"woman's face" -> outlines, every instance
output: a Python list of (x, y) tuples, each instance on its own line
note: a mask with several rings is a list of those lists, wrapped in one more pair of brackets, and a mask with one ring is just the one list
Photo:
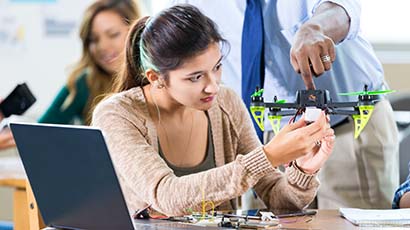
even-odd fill
[(96, 64), (110, 74), (116, 73), (119, 69), (121, 62), (121, 54), (123, 51), (125, 44), (126, 37), (128, 32), (128, 25), (125, 23), (123, 18), (116, 12), (112, 10), (106, 10), (102, 11), (95, 16), (92, 24), (89, 48), (92, 57)]
[(169, 72), (169, 78), (166, 84), (167, 93), (177, 102), (183, 105), (200, 110), (208, 110), (216, 99), (216, 96), (218, 92), (221, 79), (221, 66), (222, 57), (218, 43), (212, 43), (205, 51), (196, 56), (185, 61), (183, 65), (177, 69)]

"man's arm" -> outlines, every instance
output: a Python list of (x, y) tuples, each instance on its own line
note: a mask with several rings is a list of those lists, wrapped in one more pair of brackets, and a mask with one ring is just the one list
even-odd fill
[(407, 193), (404, 193), (400, 200), (399, 205), (400, 208), (410, 208), (410, 192), (405, 192)]
[(329, 37), (336, 43), (340, 42), (345, 38), (349, 31), (350, 23), (350, 19), (347, 13), (343, 7), (337, 4), (330, 2), (325, 2), (320, 4), (316, 10), (312, 18), (305, 23), (301, 28), (305, 27), (309, 27), (313, 29), (318, 29), (322, 31), (324, 35)]
[[(395, 192), (393, 200), (392, 207), (393, 209), (402, 208), (410, 208), (410, 175), (409, 175), (405, 182), (403, 182)], [(410, 170), (410, 161), (409, 163), (409, 172)]]
[[(337, 4), (329, 2), (323, 2), (316, 10), (313, 16), (301, 26), (295, 36), (291, 50), (291, 63), (295, 71), (301, 74), (307, 89), (315, 89), (312, 77), (313, 74), (318, 76), (331, 68), (331, 63), (336, 59), (335, 48), (335, 44), (343, 40), (348, 35), (350, 24), (350, 19), (347, 13), (343, 7)], [(330, 60), (326, 60), (326, 56), (330, 56)]]

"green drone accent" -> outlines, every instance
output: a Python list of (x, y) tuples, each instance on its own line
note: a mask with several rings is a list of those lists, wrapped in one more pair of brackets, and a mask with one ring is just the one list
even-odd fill
[[(261, 130), (262, 131), (264, 131), (264, 115), (265, 107), (263, 106), (250, 106), (250, 110), (253, 117), (258, 126)], [(276, 136), (280, 129), (280, 123), (282, 116), (278, 115), (268, 115), (268, 119)], [(263, 93), (263, 89), (258, 90), (258, 91), (251, 95), (251, 97), (261, 97)], [(286, 102), (286, 100), (278, 100), (274, 102), (277, 103), (281, 103), (281, 104)]]
[[(359, 110), (359, 114), (355, 115), (352, 115), (354, 122), (354, 138), (357, 139), (367, 124), (371, 116), (374, 109), (374, 105), (360, 105), (358, 106)], [(344, 93), (340, 93), (337, 95), (346, 96), (357, 96), (376, 95), (387, 94), (392, 93), (397, 91), (395, 90), (387, 90), (371, 91), (367, 91), (367, 86), (365, 86), (365, 90), (363, 91)]]
[(251, 97), (257, 97), (258, 95), (258, 97), (262, 96), (262, 95), (264, 91), (264, 89), (261, 89), (251, 95)]
[[(281, 121), (282, 117), (281, 115), (274, 115), (268, 114), (268, 120), (269, 120), (273, 130), (275, 134), (275, 135), (279, 132), (280, 128)], [(282, 104), (286, 102), (287, 101), (283, 99), (281, 100), (277, 100), (274, 102), (277, 103)], [(276, 97), (274, 98), (276, 99)]]
[(277, 134), (280, 130), (280, 127), (282, 116), (278, 115), (268, 115), (268, 120), (269, 120), (273, 130), (274, 134), (277, 135)]
[[(259, 128), (263, 131), (264, 131), (264, 115), (265, 107), (263, 106), (250, 106), (250, 110), (253, 117)], [(264, 91), (264, 89), (260, 89), (251, 95), (251, 97), (261, 97)]]
[(357, 115), (352, 115), (354, 122), (354, 127), (355, 125), (354, 132), (354, 138), (357, 139), (365, 127), (369, 120), (374, 109), (374, 106), (372, 105), (362, 105), (364, 106), (359, 106), (359, 114)]
[(259, 128), (263, 131), (264, 131), (264, 115), (265, 107), (263, 106), (250, 106), (250, 110), (253, 117)]
[(387, 94), (392, 93), (397, 91), (395, 90), (381, 90), (377, 91), (362, 91), (354, 92), (342, 93), (338, 93), (338, 95), (345, 96), (351, 96), (368, 95), (376, 95)]

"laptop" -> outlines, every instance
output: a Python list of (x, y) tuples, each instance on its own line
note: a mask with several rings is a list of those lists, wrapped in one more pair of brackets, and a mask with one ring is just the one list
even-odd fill
[(122, 191), (101, 131), (96, 128), (75, 126), (20, 123), (9, 123), (28, 178), (45, 223), (48, 227), (68, 229), (134, 229), (133, 222), (125, 202)]

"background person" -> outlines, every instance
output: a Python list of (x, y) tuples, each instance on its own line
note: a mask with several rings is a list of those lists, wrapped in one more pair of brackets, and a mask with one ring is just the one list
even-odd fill
[[(255, 28), (259, 25), (263, 34), (262, 54), (262, 75), (253, 76), (264, 78), (264, 97), (266, 101), (273, 101), (274, 95), (289, 102), (295, 101), (296, 91), (307, 88), (327, 89), (333, 101), (357, 101), (357, 96), (339, 96), (338, 93), (345, 92), (362, 91), (366, 84), (370, 90), (383, 90), (389, 88), (384, 79), (383, 69), (370, 44), (360, 32), (360, 4), (358, 0), (296, 0), (292, 1), (280, 0), (249, 0), (245, 1), (239, 0), (226, 1), (210, 0), (206, 1), (196, 0), (177, 0), (170, 3), (188, 3), (196, 6), (206, 15), (216, 22), (220, 31), (227, 39), (231, 45), (231, 53), (224, 61), (223, 83), (240, 95), (244, 92), (243, 82), (249, 80), (242, 75), (244, 63), (240, 61), (248, 56), (242, 47), (256, 44)], [(372, 208), (389, 208), (395, 190), (398, 186), (399, 180), (398, 147), (398, 133), (390, 103), (383, 98), (375, 106), (372, 117), (364, 130), (355, 140), (353, 119), (345, 116), (331, 116), (331, 123), (336, 135), (334, 151), (328, 162), (320, 171), (319, 178), (322, 183), (318, 192), (318, 208), (333, 209), (343, 207)], [(262, 23), (252, 25), (252, 35), (250, 44), (243, 44), (244, 30), (248, 22), (245, 18), (246, 14), (259, 5)], [(265, 132), (265, 143), (273, 137), (273, 131)], [(265, 119), (265, 128), (271, 129), (268, 119)], [(244, 86), (253, 90), (254, 86), (248, 84)], [(253, 14), (251, 22), (258, 19)], [(282, 124), (286, 124), (287, 120), (282, 118)], [(249, 93), (243, 99), (249, 100)], [(344, 176), (339, 176), (342, 171)]]
[[(59, 92), (49, 107), (45, 112), (37, 121), (41, 123), (66, 124), (72, 124), (77, 120), (80, 124), (89, 125), (90, 123), (93, 106), (101, 100), (103, 95), (111, 89), (113, 81), (122, 61), (122, 54), (125, 44), (125, 40), (130, 24), (140, 16), (137, 6), (134, 1), (126, 0), (98, 0), (89, 6), (85, 11), (80, 28), (80, 36), (82, 43), (82, 55), (79, 61), (73, 67), (66, 84)], [(0, 148), (7, 148), (15, 146), (12, 134), (8, 128), (0, 133)]]

